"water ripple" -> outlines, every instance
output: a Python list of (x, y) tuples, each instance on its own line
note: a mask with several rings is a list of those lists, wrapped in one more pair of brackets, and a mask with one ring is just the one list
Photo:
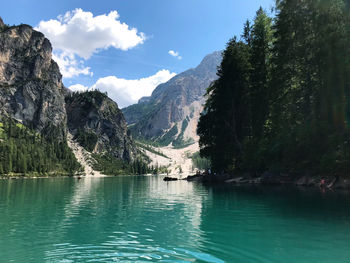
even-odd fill
[[(152, 262), (156, 261), (163, 262), (191, 262), (197, 260), (210, 263), (222, 263), (224, 261), (214, 256), (197, 251), (192, 251), (187, 249), (181, 248), (168, 249), (160, 247), (156, 247), (143, 245), (138, 246), (124, 246), (126, 242), (115, 243), (98, 246), (93, 246), (89, 245), (83, 246), (76, 246), (68, 243), (62, 244), (54, 244), (55, 249), (46, 252), (45, 262), (68, 262), (72, 261), (77, 262), (109, 262), (116, 261), (120, 262), (132, 260), (139, 262)], [(109, 246), (113, 246), (110, 249)]]
[(23, 262), (28, 263), (55, 262), (196, 262), (283, 263), (306, 262), (311, 263), (348, 262), (350, 255), (348, 248), (350, 241), (350, 195), (334, 193), (323, 195), (295, 190), (288, 191), (259, 188), (205, 187), (199, 184), (180, 181), (167, 184), (157, 177), (120, 177), (76, 180), (68, 178), (6, 181), (0, 181), (0, 262)]

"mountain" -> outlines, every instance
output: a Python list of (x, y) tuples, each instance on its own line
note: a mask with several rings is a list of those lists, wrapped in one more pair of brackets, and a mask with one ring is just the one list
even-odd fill
[(0, 19), (0, 115), (13, 118), (27, 126), (33, 128), (39, 132), (45, 134), (55, 131), (57, 137), (62, 140), (65, 136), (66, 128), (66, 116), (63, 86), (58, 65), (53, 61), (51, 56), (52, 48), (49, 40), (45, 38), (43, 34), (34, 30), (30, 26), (26, 25), (14, 26), (10, 27), (6, 25)]
[(127, 127), (123, 114), (116, 103), (105, 94), (98, 91), (88, 91), (90, 92), (78, 93), (73, 93), (66, 96), (66, 108), (68, 119), (68, 126), (69, 130), (87, 150), (96, 153), (103, 153), (107, 152), (117, 158), (129, 161), (133, 159), (137, 152), (129, 133)]
[(171, 143), (175, 146), (180, 147), (192, 143), (196, 138), (196, 127), (204, 100), (203, 96), (211, 82), (217, 78), (217, 67), (221, 61), (221, 52), (218, 51), (211, 54), (207, 55), (197, 67), (186, 71), (177, 75), (165, 83), (161, 84), (155, 89), (150, 97), (141, 98), (138, 103), (123, 109), (122, 110), (133, 135), (138, 138), (150, 140), (164, 146)]
[[(110, 174), (127, 166), (124, 163), (129, 163), (136, 159), (139, 153), (136, 148), (127, 129), (126, 121), (117, 104), (99, 91), (80, 93), (72, 93), (64, 87), (58, 65), (52, 58), (52, 47), (49, 41), (45, 36), (28, 25), (8, 26), (0, 19), (0, 174), (36, 172), (40, 174), (45, 173), (72, 173), (79, 169), (77, 161), (67, 143), (67, 138), (71, 138), (71, 132), (75, 140), (89, 152), (94, 154), (103, 164), (102, 169), (108, 165)], [(69, 140), (70, 146), (75, 144)], [(81, 161), (81, 156), (77, 159)]]

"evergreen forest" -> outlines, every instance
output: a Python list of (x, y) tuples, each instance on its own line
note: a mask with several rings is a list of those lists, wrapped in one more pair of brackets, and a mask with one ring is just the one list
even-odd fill
[(0, 175), (6, 174), (9, 175), (13, 174), (30, 175), (50, 175), (61, 174), (72, 175), (81, 168), (70, 148), (68, 146), (65, 140), (60, 141), (54, 132), (49, 133), (47, 136), (43, 136), (22, 124), (12, 119), (3, 118), (3, 119), (0, 123)]
[(200, 155), (210, 159), (213, 170), (217, 172), (232, 172), (256, 175), (267, 171), (277, 173), (296, 173), (344, 175), (350, 172), (350, 129), (349, 125), (350, 105), (350, 0), (278, 0), (272, 18), (261, 7), (257, 12), (254, 20), (245, 22), (242, 36), (230, 39), (223, 53), (223, 60), (218, 70), (218, 79), (207, 89), (205, 109), (201, 115), (197, 131), (200, 137)]

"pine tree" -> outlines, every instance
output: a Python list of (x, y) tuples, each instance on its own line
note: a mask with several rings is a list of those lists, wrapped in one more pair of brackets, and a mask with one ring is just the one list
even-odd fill
[(235, 39), (230, 40), (223, 54), (223, 59), (218, 74), (219, 78), (208, 88), (207, 94), (209, 97), (206, 103), (204, 111), (200, 118), (197, 131), (200, 137), (201, 155), (211, 159), (214, 170), (219, 171), (240, 167), (242, 152), (242, 144), (249, 131), (248, 109), (245, 107), (248, 103), (246, 95), (248, 91), (250, 65), (249, 60), (249, 47), (244, 43)]
[(273, 43), (272, 18), (268, 17), (261, 7), (257, 12), (251, 32), (251, 49), (250, 62), (252, 69), (250, 75), (250, 89), (249, 93), (250, 99), (252, 131), (252, 136), (258, 139), (263, 135), (264, 126), (269, 113), (269, 88), (268, 88), (270, 77), (271, 50)]

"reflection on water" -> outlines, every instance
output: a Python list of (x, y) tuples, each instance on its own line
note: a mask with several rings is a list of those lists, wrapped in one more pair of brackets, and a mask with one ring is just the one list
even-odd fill
[(81, 182), (79, 179), (78, 183), (74, 185), (74, 187), (72, 195), (69, 202), (67, 202), (64, 208), (64, 218), (61, 223), (62, 226), (66, 225), (69, 220), (74, 217), (79, 215), (79, 211), (82, 206), (85, 206), (85, 202), (90, 199), (92, 194), (94, 191), (98, 186), (101, 181), (96, 178), (90, 177), (86, 177), (81, 180)]
[(347, 262), (350, 253), (347, 247), (350, 241), (350, 199), (348, 193), (321, 193), (317, 191), (284, 188), (242, 187), (205, 187), (199, 184), (182, 181), (164, 182), (158, 177), (125, 176), (105, 178), (84, 178), (80, 180), (69, 178), (14, 180), (0, 180), (0, 262), (124, 262), (288, 262)]

